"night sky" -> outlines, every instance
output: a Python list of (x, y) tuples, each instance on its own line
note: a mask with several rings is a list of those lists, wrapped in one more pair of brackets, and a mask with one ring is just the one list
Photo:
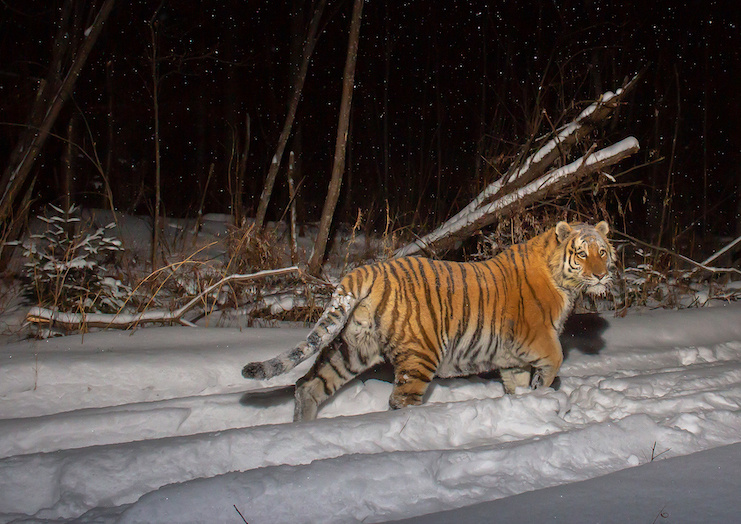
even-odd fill
[[(605, 90), (617, 89), (625, 78), (643, 70), (641, 81), (618, 116), (594, 138), (603, 146), (633, 134), (643, 150), (612, 171), (625, 186), (599, 195), (615, 223), (630, 234), (654, 241), (669, 180), (669, 238), (738, 235), (741, 182), (741, 46), (739, 10), (732, 1), (679, 2), (521, 1), (419, 1), (366, 0), (361, 28), (346, 175), (337, 218), (352, 222), (360, 207), (375, 221), (385, 214), (386, 202), (399, 225), (411, 225), (421, 231), (435, 226), (462, 206), (509, 164), (529, 136), (546, 134), (551, 124), (535, 118), (544, 112), (555, 127)], [(253, 215), (286, 112), (291, 65), (313, 10), (313, 2), (203, 1), (118, 2), (53, 132), (64, 136), (72, 115), (83, 116), (76, 140), (90, 153), (94, 147), (111, 180), (116, 208), (146, 215), (152, 207), (154, 162), (150, 21), (155, 14), (157, 36), (164, 206), (168, 216), (192, 216), (197, 210), (212, 162), (215, 170), (205, 198), (206, 212), (230, 213), (228, 177), (235, 142), (242, 149), (247, 114), (252, 124), (243, 203), (247, 215)], [(303, 220), (318, 220), (331, 171), (352, 1), (329, 0), (298, 110), (292, 145), (300, 156), (301, 210)], [(47, 77), (61, 1), (5, 0), (0, 5), (0, 155), (3, 168), (28, 116), (39, 79)], [(51, 138), (38, 164), (37, 207), (59, 199), (63, 141)], [(95, 169), (87, 158), (76, 158), (74, 200), (83, 205), (105, 206)], [(287, 203), (284, 169), (278, 180), (268, 218), (280, 218)], [(92, 1), (78, 9), (85, 17)]]

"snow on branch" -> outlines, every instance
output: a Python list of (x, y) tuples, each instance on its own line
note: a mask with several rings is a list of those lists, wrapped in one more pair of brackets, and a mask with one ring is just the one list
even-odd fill
[(499, 217), (508, 212), (516, 205), (527, 205), (542, 198), (547, 194), (568, 183), (594, 173), (610, 165), (614, 164), (635, 153), (640, 149), (638, 141), (633, 137), (628, 137), (617, 143), (597, 151), (590, 152), (569, 164), (553, 170), (520, 188), (470, 212), (456, 221), (448, 224), (449, 227), (442, 227), (423, 238), (398, 250), (393, 256), (397, 257), (411, 255), (431, 246), (440, 249), (453, 245), (456, 241), (465, 238), (475, 231), (496, 221)]
[(92, 327), (126, 329), (145, 323), (159, 322), (164, 323), (179, 323), (183, 325), (193, 326), (193, 324), (183, 318), (184, 314), (191, 309), (213, 291), (231, 282), (243, 282), (267, 277), (280, 276), (301, 271), (296, 265), (291, 267), (261, 271), (249, 274), (236, 274), (228, 276), (205, 289), (183, 306), (174, 311), (162, 310), (150, 310), (129, 314), (120, 312), (114, 314), (62, 312), (57, 309), (38, 307), (31, 308), (26, 317), (27, 321), (39, 324), (48, 324), (52, 327), (60, 327), (65, 329), (74, 330)]

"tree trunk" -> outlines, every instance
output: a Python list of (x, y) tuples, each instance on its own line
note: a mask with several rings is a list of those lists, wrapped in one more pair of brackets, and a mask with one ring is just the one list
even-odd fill
[(150, 262), (152, 271), (157, 268), (157, 252), (160, 242), (161, 184), (161, 166), (159, 104), (159, 63), (156, 24), (160, 6), (156, 10), (149, 22), (149, 26), (152, 50), (150, 58), (151, 62), (152, 91), (153, 101), (155, 171), (155, 197), (153, 213)]
[(324, 258), (332, 219), (339, 196), (345, 164), (345, 156), (348, 133), (356, 64), (360, 25), (364, 0), (355, 0), (352, 17), (344, 75), (343, 89), (332, 175), (320, 222), (319, 229), (313, 252), (309, 262), (309, 273), (315, 276), (319, 275)]
[[(6, 229), (10, 229), (8, 222), (12, 215), (13, 203), (23, 186), (61, 110), (73, 91), (77, 79), (113, 7), (115, 0), (105, 0), (79, 49), (75, 55), (71, 65), (61, 84), (49, 101), (42, 99), (34, 109), (32, 118), (24, 135), (19, 141), (11, 156), (11, 160), (0, 181), (0, 188), (3, 192), (0, 202), (0, 220)], [(62, 56), (56, 54), (50, 75), (56, 70), (61, 69)], [(64, 32), (61, 39), (64, 40)]]
[(62, 155), (62, 178), (61, 182), (62, 190), (62, 207), (64, 214), (64, 227), (69, 238), (73, 238), (76, 226), (75, 222), (70, 221), (70, 213), (73, 203), (72, 195), (74, 190), (74, 182), (75, 162), (78, 127), (79, 114), (75, 112), (71, 116), (67, 128), (67, 138)]
[(271, 163), (259, 201), (255, 222), (256, 230), (259, 231), (263, 229), (268, 205), (287, 142), (290, 135), (308, 69), (309, 62), (318, 38), (319, 26), (323, 11), (326, 5), (326, 0), (320, 0), (314, 13), (306, 39), (303, 51), (301, 64), (294, 85), (285, 122), (279, 138), (277, 147)]
[(294, 265), (298, 263), (298, 251), (297, 242), (298, 238), (296, 222), (296, 189), (294, 181), (295, 169), (295, 156), (293, 150), (289, 154), (289, 161), (287, 175), (288, 179), (289, 199), (289, 221), (290, 243), (290, 251), (291, 261)]
[(232, 210), (236, 226), (240, 228), (244, 218), (244, 207), (243, 202), (244, 184), (251, 139), (251, 120), (248, 112), (245, 117), (245, 133), (243, 146), (239, 156), (239, 160), (236, 169), (234, 192), (232, 200)]

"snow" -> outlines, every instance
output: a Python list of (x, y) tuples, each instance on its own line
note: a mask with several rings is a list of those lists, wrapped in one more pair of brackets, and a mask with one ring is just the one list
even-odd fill
[(38, 341), (17, 342), (0, 347), (0, 522), (242, 522), (237, 509), (248, 522), (378, 522), (417, 517), (419, 522), (486, 522), (495, 514), (516, 522), (536, 522), (555, 517), (564, 522), (604, 522), (655, 521), (697, 521), (693, 515), (737, 515), (741, 505), (733, 487), (741, 485), (741, 305), (732, 304), (700, 309), (633, 313), (626, 318), (582, 314), (573, 318), (562, 341), (566, 355), (558, 387), (505, 395), (500, 381), (476, 377), (435, 381), (423, 406), (394, 411), (386, 410), (391, 387), (383, 370), (352, 382), (319, 411), (319, 420), (292, 424), (292, 383), (308, 369), (310, 361), (271, 381), (245, 381), (239, 372), (246, 362), (270, 358), (302, 341), (308, 328), (253, 328), (249, 329), (169, 327), (99, 332)]
[[(655, 461), (637, 468), (629, 468), (588, 481), (578, 482), (521, 494), (491, 502), (482, 503), (465, 508), (397, 521), (409, 524), (447, 524), (453, 522), (490, 522), (495, 514), (497, 522), (552, 522), (581, 523), (672, 522), (702, 523), (735, 522), (738, 518), (738, 495), (741, 491), (741, 444), (735, 444), (680, 457)], [(708, 497), (707, 485), (713, 486), (713, 496)]]

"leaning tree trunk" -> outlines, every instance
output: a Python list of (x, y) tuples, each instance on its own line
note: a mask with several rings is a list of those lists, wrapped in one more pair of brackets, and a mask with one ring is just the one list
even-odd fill
[[(35, 107), (27, 129), (10, 156), (11, 160), (3, 174), (0, 184), (1, 195), (0, 200), (0, 222), (3, 228), (3, 238), (9, 237), (9, 232), (18, 229), (13, 227), (13, 209), (15, 200), (23, 188), (36, 159), (50, 133), (63, 106), (70, 97), (83, 66), (92, 50), (113, 7), (115, 0), (105, 0), (97, 14), (73, 60), (57, 91), (46, 102), (42, 97), (40, 101), (44, 106)], [(63, 57), (59, 56), (52, 68), (60, 68)], [(4, 255), (0, 260), (8, 260)], [(65, 39), (70, 36), (62, 34)], [(4, 244), (0, 249), (6, 249)]]
[(318, 38), (320, 20), (327, 0), (320, 0), (312, 18), (303, 51), (301, 65), (295, 79), (287, 114), (274, 156), (273, 156), (260, 198), (256, 215), (255, 224), (257, 232), (263, 228), (269, 202), (285, 148), (290, 135), (308, 69), (309, 62)]
[(607, 92), (581, 112), (575, 119), (558, 130), (551, 139), (544, 143), (521, 163), (511, 166), (507, 173), (484, 189), (472, 202), (434, 231), (397, 250), (393, 256), (406, 256), (424, 253), (431, 255), (446, 251), (484, 227), (490, 225), (519, 205), (528, 205), (561, 187), (566, 183), (596, 172), (600, 169), (618, 162), (638, 150), (638, 142), (633, 138), (626, 138), (617, 144), (594, 152), (594, 147), (585, 155), (566, 166), (548, 171), (551, 166), (559, 157), (567, 155), (576, 144), (610, 116), (637, 82), (637, 75), (615, 93)]
[(318, 277), (324, 258), (332, 219), (339, 196), (345, 164), (345, 158), (355, 73), (360, 25), (364, 0), (355, 0), (352, 17), (346, 62), (344, 72), (343, 88), (332, 175), (320, 222), (319, 229), (313, 252), (309, 261), (309, 273)]

